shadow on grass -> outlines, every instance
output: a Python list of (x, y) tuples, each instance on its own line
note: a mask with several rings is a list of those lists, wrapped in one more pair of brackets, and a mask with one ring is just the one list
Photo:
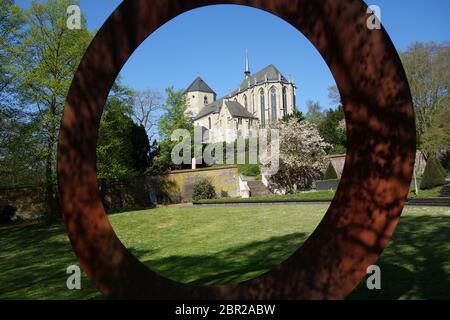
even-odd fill
[[(437, 215), (407, 216), (402, 217), (392, 240), (378, 262), (381, 269), (382, 290), (367, 290), (365, 279), (358, 287), (348, 299), (450, 299), (450, 216)], [(100, 297), (96, 290), (84, 275), (82, 279), (82, 290), (69, 291), (66, 287), (66, 266), (78, 264), (62, 225), (52, 225), (23, 223), (18, 225), (0, 226), (0, 299), (91, 299)], [(165, 258), (151, 258), (156, 254), (161, 255), (160, 250), (141, 248), (129, 248), (137, 257), (145, 257), (144, 264), (163, 275), (177, 281), (194, 284), (212, 285), (239, 282), (259, 275), (270, 269), (288, 257), (307, 236), (303, 233), (293, 233), (283, 236), (269, 238), (263, 241), (250, 242), (241, 246), (226, 249), (210, 255), (170, 256), (170, 251)]]
[[(348, 298), (353, 299), (450, 299), (450, 217), (425, 215), (421, 216), (406, 216), (402, 218), (388, 247), (383, 253), (378, 263), (381, 269), (382, 290), (367, 290), (365, 278)], [(171, 279), (181, 282), (202, 285), (214, 285), (239, 282), (259, 275), (274, 267), (293, 253), (297, 245), (305, 240), (307, 235), (300, 233), (294, 233), (285, 236), (271, 238), (264, 241), (253, 242), (242, 246), (224, 250), (212, 255), (184, 256), (177, 255), (159, 259), (147, 259), (144, 263), (150, 268)]]
[(410, 216), (406, 214), (402, 218), (387, 249), (383, 252), (377, 264), (381, 267), (381, 290), (367, 290), (366, 285), (366, 279), (362, 281), (356, 290), (350, 295), (349, 299), (450, 299), (450, 216)]
[(148, 267), (166, 277), (179, 282), (201, 285), (212, 285), (234, 283), (249, 279), (261, 274), (271, 269), (290, 256), (297, 248), (301, 243), (305, 241), (308, 235), (304, 233), (294, 233), (283, 236), (269, 238), (263, 241), (258, 241), (235, 247), (218, 252), (213, 255), (203, 255), (183, 256), (177, 255), (159, 259), (150, 259), (143, 261)]
[(99, 297), (94, 287), (86, 277), (82, 276), (82, 290), (68, 290), (66, 286), (67, 277), (66, 268), (70, 265), (78, 265), (77, 259), (73, 253), (63, 226), (58, 224), (50, 225), (43, 223), (23, 223), (16, 225), (0, 227), (0, 298), (5, 299), (87, 299)]

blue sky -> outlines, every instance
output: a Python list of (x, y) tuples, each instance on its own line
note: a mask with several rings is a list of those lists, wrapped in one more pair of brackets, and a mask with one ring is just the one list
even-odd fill
[[(305, 101), (310, 100), (318, 100), (325, 109), (331, 106), (327, 96), (327, 88), (335, 83), (327, 66), (317, 51), (302, 34), (290, 25), (277, 17), (263, 11), (247, 7), (231, 5), (217, 5), (190, 11), (171, 20), (151, 35), (136, 51), (121, 71), (123, 83), (135, 89), (151, 88), (164, 92), (165, 87), (172, 86), (178, 89), (186, 88), (198, 74), (221, 96), (236, 88), (243, 78), (245, 48), (249, 51), (251, 71), (255, 72), (272, 63), (287, 77), (292, 75), (298, 87), (297, 103), (300, 110), (305, 112)], [(450, 0), (379, 0), (366, 3), (380, 6), (382, 22), (398, 51), (404, 50), (414, 41), (431, 41), (440, 42), (449, 41), (450, 20), (448, 16), (450, 9)], [(119, 4), (122, 0), (81, 0), (81, 9), (87, 18), (89, 29), (97, 30)], [(26, 7), (30, 1), (18, 0), (19, 5)]]

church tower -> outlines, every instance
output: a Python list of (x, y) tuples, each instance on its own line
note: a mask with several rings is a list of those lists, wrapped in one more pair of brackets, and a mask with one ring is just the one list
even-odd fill
[(187, 106), (186, 113), (190, 113), (190, 115), (195, 117), (204, 106), (213, 103), (216, 99), (216, 94), (206, 83), (201, 77), (197, 77), (185, 91), (186, 99)]
[(247, 79), (249, 78), (251, 74), (250, 69), (248, 55), (248, 51), (246, 48), (245, 63), (245, 70), (244, 75), (245, 73), (245, 78)]

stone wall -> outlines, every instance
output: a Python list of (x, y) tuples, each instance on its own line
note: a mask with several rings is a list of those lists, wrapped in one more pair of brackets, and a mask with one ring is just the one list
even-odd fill
[(41, 217), (46, 213), (46, 209), (45, 190), (43, 187), (32, 187), (28, 188), (0, 189), (0, 206), (8, 205), (14, 207), (16, 210), (15, 215), (12, 219), (18, 219), (28, 220), (37, 219)]
[[(340, 178), (341, 177), (345, 162), (345, 158), (346, 156), (347, 155), (344, 154), (340, 155), (332, 155), (328, 156), (329, 161), (330, 161), (334, 168), (337, 174), (338, 178)], [(424, 172), (426, 161), (421, 152), (417, 150), (416, 155), (415, 164), (415, 168), (416, 174), (420, 174)]]
[[(228, 166), (226, 167), (203, 168), (194, 170), (183, 170), (173, 171), (166, 175), (156, 176), (143, 176), (117, 181), (99, 181), (99, 189), (105, 208), (108, 213), (122, 211), (149, 208), (159, 204), (165, 204), (185, 202), (190, 202), (192, 199), (193, 185), (198, 178), (206, 178), (210, 179), (215, 188), (219, 196), (222, 190), (229, 195), (235, 197), (239, 196), (239, 176), (237, 166)], [(41, 187), (31, 188), (0, 189), (0, 206), (9, 205), (15, 208), (16, 212), (14, 218), (18, 218), (26, 220), (39, 218), (45, 215), (46, 211), (45, 192), (45, 188)]]
[(210, 179), (218, 195), (220, 195), (222, 191), (227, 193), (231, 197), (239, 197), (239, 174), (236, 166), (227, 166), (225, 167), (220, 167), (204, 168), (193, 170), (183, 170), (173, 171), (167, 175), (167, 179), (166, 183), (171, 189), (169, 193), (173, 195), (177, 195), (180, 201), (192, 201), (193, 186), (196, 181), (201, 178), (206, 178)]

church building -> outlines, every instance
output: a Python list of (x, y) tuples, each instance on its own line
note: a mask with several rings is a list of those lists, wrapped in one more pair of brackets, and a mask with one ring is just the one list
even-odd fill
[(204, 132), (203, 139), (205, 143), (232, 142), (241, 137), (247, 138), (257, 135), (257, 131), (261, 128), (265, 128), (269, 122), (275, 121), (295, 111), (296, 87), (293, 81), (286, 79), (274, 65), (270, 65), (253, 74), (250, 71), (248, 56), (246, 52), (244, 79), (236, 89), (224, 97), (217, 99), (214, 90), (209, 87), (201, 77), (197, 77), (185, 91), (187, 106), (186, 113), (194, 119), (194, 125), (202, 127)]

